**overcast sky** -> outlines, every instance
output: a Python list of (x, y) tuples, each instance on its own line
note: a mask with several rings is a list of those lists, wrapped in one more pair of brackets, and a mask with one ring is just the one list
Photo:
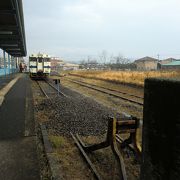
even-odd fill
[(157, 54), (160, 54), (160, 59), (171, 56), (180, 58), (180, 0), (23, 0), (24, 6), (25, 25), (28, 54), (42, 52), (55, 56), (61, 57), (67, 60), (78, 61), (88, 56), (95, 57), (104, 50), (111, 54), (117, 55), (119, 53), (126, 57), (135, 59), (140, 57), (147, 56), (157, 57)]

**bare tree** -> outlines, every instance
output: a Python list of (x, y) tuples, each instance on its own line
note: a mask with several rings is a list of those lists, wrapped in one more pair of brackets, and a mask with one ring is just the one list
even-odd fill
[(108, 59), (108, 52), (105, 50), (104, 50), (100, 53), (99, 57), (100, 61), (105, 64), (106, 64), (106, 63)]
[(122, 54), (119, 53), (118, 55), (114, 57), (116, 64), (122, 64), (124, 58)]
[(116, 61), (113, 54), (111, 54), (109, 58), (110, 62), (110, 64), (114, 64)]
[(130, 60), (127, 58), (123, 57), (123, 55), (119, 53), (118, 55), (114, 57), (114, 59), (117, 65), (118, 64), (126, 64), (130, 63)]
[(80, 64), (85, 64), (86, 62), (85, 58), (84, 60), (83, 58), (80, 62)]

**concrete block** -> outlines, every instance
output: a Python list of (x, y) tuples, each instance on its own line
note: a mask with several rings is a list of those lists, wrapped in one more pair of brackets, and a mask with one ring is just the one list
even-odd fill
[(173, 80), (157, 79), (146, 79), (145, 82), (144, 105), (143, 130), (143, 144), (142, 148), (143, 156), (142, 154), (141, 176), (140, 180), (176, 180), (180, 179), (180, 81)]

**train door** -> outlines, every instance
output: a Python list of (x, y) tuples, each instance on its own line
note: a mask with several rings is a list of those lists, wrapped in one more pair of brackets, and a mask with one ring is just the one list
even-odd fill
[(37, 66), (37, 72), (43, 72), (43, 58), (41, 57), (39, 57), (37, 63), (38, 63)]

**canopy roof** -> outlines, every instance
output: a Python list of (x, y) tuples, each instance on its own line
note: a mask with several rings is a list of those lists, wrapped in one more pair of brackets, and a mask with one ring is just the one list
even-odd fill
[(0, 0), (0, 48), (4, 50), (8, 53), (13, 56), (18, 57), (26, 56), (27, 53), (26, 48), (25, 32), (24, 23), (23, 11), (22, 0)]

